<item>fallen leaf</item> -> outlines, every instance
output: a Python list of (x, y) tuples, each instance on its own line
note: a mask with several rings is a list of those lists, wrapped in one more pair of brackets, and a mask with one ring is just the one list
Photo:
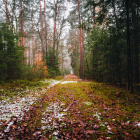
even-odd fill
[(85, 134), (90, 134), (91, 135), (95, 133), (95, 130), (87, 130), (86, 129)]

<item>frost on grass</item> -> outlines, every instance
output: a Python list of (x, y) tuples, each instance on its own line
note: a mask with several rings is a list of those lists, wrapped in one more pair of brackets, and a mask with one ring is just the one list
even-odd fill
[[(45, 88), (36, 87), (34, 90), (29, 90), (28, 87), (26, 91), (17, 92), (19, 93), (18, 96), (11, 99), (9, 98), (4, 99), (6, 100), (1, 100), (0, 103), (0, 120), (3, 120), (0, 123), (1, 126), (3, 122), (3, 121), (7, 121), (8, 122), (12, 116), (16, 116), (17, 117), (21, 115), (19, 114), (23, 114), (23, 111), (28, 111), (30, 106), (37, 100), (40, 95), (46, 93), (47, 89)], [(52, 80), (46, 80), (44, 81), (40, 81), (43, 82), (47, 83), (50, 82), (50, 85), (46, 87), (49, 88), (55, 85), (56, 84), (60, 83), (62, 81)], [(23, 94), (28, 94), (27, 96), (25, 95), (23, 96)], [(19, 97), (22, 95), (23, 97)]]

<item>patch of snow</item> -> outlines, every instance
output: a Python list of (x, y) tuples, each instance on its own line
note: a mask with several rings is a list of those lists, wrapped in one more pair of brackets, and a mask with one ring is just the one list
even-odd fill
[(6, 129), (3, 131), (7, 133), (10, 131), (10, 126), (13, 125), (14, 121), (10, 122), (8, 122), (10, 123), (6, 125), (8, 125)]
[(106, 122), (102, 122), (101, 120), (101, 116), (100, 118), (101, 114), (102, 113), (98, 113), (97, 110), (93, 116), (94, 118), (95, 116), (98, 120), (100, 124), (100, 126), (104, 126), (102, 127), (107, 126), (107, 132), (108, 134), (112, 134), (114, 133), (110, 130), (112, 130), (110, 126), (106, 124), (109, 124)]
[(52, 83), (46, 88), (50, 88), (57, 84), (62, 82), (63, 81), (52, 80)]
[(45, 79), (42, 81), (39, 82), (46, 83), (50, 83), (54, 81), (53, 79)]
[(109, 130), (107, 130), (108, 135), (109, 134), (114, 134)]
[(61, 82), (61, 84), (73, 83), (77, 83), (77, 81), (65, 81)]
[(134, 126), (140, 129), (140, 122), (138, 121), (137, 120), (134, 124)]
[(41, 135), (41, 133), (42, 132), (38, 131), (34, 133), (33, 136)]
[(23, 110), (27, 110), (28, 111), (30, 105), (32, 105), (37, 99), (36, 97), (30, 96), (26, 96), (22, 98), (20, 97), (18, 97), (14, 98), (12, 102), (9, 102), (11, 103), (4, 101), (6, 102), (0, 101), (0, 120), (4, 120), (9, 121), (10, 119), (13, 115), (17, 117), (20, 115)]
[(96, 117), (100, 122), (101, 118), (99, 115), (100, 115), (100, 114), (96, 112), (93, 116), (94, 117)]
[(139, 124), (138, 122), (137, 127), (140, 128), (140, 123)]
[(89, 106), (90, 106), (94, 103), (90, 102), (82, 102), (85, 104)]
[[(41, 88), (37, 87), (36, 89), (32, 90), (28, 90), (28, 89), (25, 91), (19, 92), (18, 96), (14, 98), (10, 99), (10, 98), (5, 99), (7, 100), (1, 100), (0, 103), (0, 120), (2, 120), (0, 123), (1, 126), (3, 122), (2, 121), (5, 120), (8, 122), (12, 116), (21, 117), (18, 119), (22, 120), (23, 115), (24, 117), (24, 112), (22, 111), (28, 111), (30, 106), (37, 100), (39, 96), (47, 91), (47, 88), (49, 88), (55, 85), (56, 84), (60, 83), (62, 81), (52, 80), (47, 80), (45, 81), (40, 81), (42, 82), (46, 82), (50, 81), (50, 85), (45, 88)], [(20, 94), (24, 94), (22, 93), (26, 93), (27, 95), (23, 97), (19, 97)], [(27, 94), (30, 93), (29, 95)]]
[(52, 135), (58, 136), (59, 131), (55, 131), (55, 133), (54, 131)]
[(42, 123), (44, 124), (42, 128), (43, 130), (47, 129), (51, 130), (55, 128), (58, 128), (59, 123), (58, 125), (57, 121), (61, 121), (61, 120), (65, 118), (63, 117), (67, 114), (66, 113), (65, 114), (62, 108), (62, 106), (65, 104), (61, 103), (63, 104), (55, 103), (51, 103), (47, 108), (45, 112), (43, 114), (44, 118), (42, 118), (41, 123)]
[(107, 128), (110, 132), (111, 128), (109, 125), (108, 126), (107, 124)]
[(4, 135), (4, 133), (0, 132), (0, 138), (1, 140)]

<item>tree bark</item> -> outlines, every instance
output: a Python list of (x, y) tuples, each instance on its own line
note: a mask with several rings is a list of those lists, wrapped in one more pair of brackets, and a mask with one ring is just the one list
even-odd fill
[(79, 20), (79, 43), (80, 57), (80, 78), (83, 79), (84, 79), (84, 70), (83, 67), (84, 69), (83, 63), (83, 58), (84, 60), (83, 56), (84, 58), (83, 53), (83, 45), (82, 41), (83, 43), (82, 38), (82, 31), (81, 24), (80, 11), (80, 4), (79, 0), (77, 0), (78, 4)]
[(6, 21), (7, 25), (9, 25), (9, 21), (8, 14), (7, 1), (8, 0), (6, 0), (5, 4), (6, 8)]
[(41, 4), (41, 0), (39, 0), (40, 8), (40, 13), (41, 25), (41, 37), (42, 49), (42, 53), (44, 57), (44, 43), (43, 30), (43, 22), (42, 15)]
[(91, 79), (91, 73), (89, 67), (89, 66), (86, 55), (85, 56), (86, 62), (88, 71), (90, 76), (89, 76)]
[(138, 48), (138, 27), (137, 22), (136, 7), (136, 0), (134, 0), (132, 3), (132, 25), (133, 39), (133, 73), (134, 79), (133, 79), (135, 84), (138, 84), (139, 82), (139, 63)]
[(21, 44), (23, 47), (23, 13), (22, 0), (21, 1), (21, 29), (22, 39)]
[(55, 36), (56, 22), (57, 12), (57, 8), (58, 0), (56, 1), (55, 12), (55, 16), (54, 23), (54, 27), (53, 40), (53, 47), (52, 56), (51, 67), (53, 67), (53, 60), (54, 56), (55, 44)]
[(34, 65), (34, 54), (33, 41), (33, 7), (32, 10), (32, 16), (31, 14), (32, 20), (32, 65)]
[[(29, 59), (28, 63), (30, 66), (30, 36), (29, 36), (28, 43), (28, 55)], [(30, 35), (30, 18), (29, 20), (29, 35)], [(32, 13), (31, 12), (31, 14), (32, 14)]]
[[(96, 27), (95, 22), (95, 6), (93, 5), (93, 22), (94, 22), (93, 25), (94, 29)], [(94, 5), (94, 0), (93, 1), (93, 3)]]
[(44, 1), (44, 17), (45, 29), (45, 34), (46, 46), (46, 56), (47, 54), (47, 32), (46, 19), (46, 13), (45, 0)]
[(127, 18), (126, 22), (127, 26), (127, 53), (128, 57), (127, 55), (128, 59), (127, 57), (128, 61), (128, 89), (130, 89), (133, 94), (133, 74), (132, 69), (131, 58), (131, 54), (130, 39), (129, 24), (129, 11), (128, 0), (126, 0), (126, 14)]

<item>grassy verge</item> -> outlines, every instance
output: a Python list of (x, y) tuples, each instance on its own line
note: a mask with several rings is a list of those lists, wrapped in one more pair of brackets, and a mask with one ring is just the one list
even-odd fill
[[(22, 80), (13, 80), (2, 82), (0, 84), (0, 100), (2, 100), (8, 97), (12, 98), (13, 97), (17, 95), (22, 92), (26, 91), (27, 90), (31, 90), (37, 88), (42, 88), (47, 86), (48, 84), (49, 86), (49, 82), (41, 82), (42, 78), (41, 80), (32, 81)], [(29, 92), (25, 92), (24, 94), (28, 93)]]

